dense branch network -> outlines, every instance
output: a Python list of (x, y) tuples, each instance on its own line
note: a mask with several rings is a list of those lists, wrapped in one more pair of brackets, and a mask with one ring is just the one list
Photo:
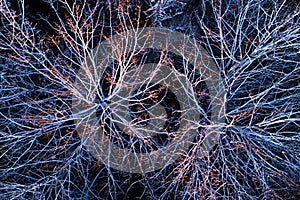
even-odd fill
[[(299, 199), (300, 155), (300, 87), (300, 12), (299, 3), (279, 0), (211, 1), (166, 0), (148, 1), (131, 0), (127, 1), (92, 1), (79, 0), (75, 2), (64, 0), (39, 2), (38, 6), (49, 12), (43, 12), (23, 0), (18, 1), (2, 0), (0, 4), (0, 167), (0, 199), (205, 199)], [(178, 160), (165, 168), (144, 174), (127, 173), (113, 169), (93, 157), (86, 148), (76, 130), (75, 117), (72, 113), (72, 101), (74, 97), (88, 101), (73, 84), (81, 76), (77, 73), (82, 70), (88, 74), (98, 63), (87, 66), (87, 58), (94, 56), (90, 53), (100, 42), (124, 31), (151, 26), (168, 28), (184, 33), (199, 41), (209, 54), (217, 66), (227, 92), (226, 99), (223, 104), (226, 109), (226, 122), (209, 157), (201, 157), (201, 142), (206, 135), (195, 134), (195, 139), (187, 153), (180, 156)], [(138, 125), (140, 130), (144, 130), (148, 126), (153, 127), (153, 135), (164, 129), (165, 135), (146, 140), (142, 135), (135, 140), (133, 135), (110, 131), (112, 118), (108, 113), (98, 125), (107, 125), (108, 132), (118, 145), (129, 146), (135, 152), (147, 152), (156, 150), (165, 142), (173, 137), (172, 131), (176, 131), (182, 117), (179, 113), (180, 107), (174, 95), (181, 93), (191, 97), (199, 106), (202, 121), (197, 122), (201, 128), (201, 122), (209, 124), (211, 120), (208, 113), (210, 99), (203, 80), (197, 79), (193, 89), (176, 88), (172, 91), (167, 89), (168, 83), (152, 85), (150, 80), (160, 71), (153, 71), (142, 87), (132, 91), (126, 98), (131, 104), (131, 110), (127, 109), (132, 119), (131, 123)], [(110, 102), (106, 100), (120, 86), (122, 77), (133, 64), (139, 65), (149, 58), (139, 48), (127, 55), (120, 55), (118, 60), (111, 60), (111, 66), (106, 66), (106, 73), (96, 81), (101, 85), (98, 91), (88, 91), (88, 96), (94, 95), (98, 96), (101, 114)], [(162, 53), (157, 59), (158, 66), (183, 62), (184, 58), (169, 57)], [(165, 107), (159, 116), (152, 109), (160, 106)], [(186, 80), (192, 82), (189, 73), (178, 73), (178, 76), (186, 76)], [(121, 104), (115, 103), (120, 112), (127, 111)], [(182, 65), (182, 72), (189, 69), (188, 65)]]

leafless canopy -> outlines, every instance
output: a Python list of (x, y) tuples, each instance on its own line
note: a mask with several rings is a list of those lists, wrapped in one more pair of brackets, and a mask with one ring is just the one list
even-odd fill
[[(300, 10), (298, 1), (274, 0), (151, 0), (147, 1), (135, 0), (89, 0), (59, 0), (27, 1), (0, 0), (0, 180), (0, 199), (300, 199), (300, 181), (300, 58)], [(96, 65), (87, 66), (86, 62), (92, 50), (102, 41), (124, 31), (144, 27), (163, 27), (182, 32), (198, 41), (207, 51), (219, 69), (227, 95), (222, 105), (226, 107), (226, 123), (220, 133), (216, 144), (208, 157), (199, 157), (201, 150), (201, 142), (206, 135), (195, 134), (195, 139), (187, 154), (181, 155), (179, 159), (165, 168), (144, 174), (128, 173), (113, 169), (94, 158), (86, 148), (76, 130), (75, 117), (72, 113), (72, 99), (79, 93), (73, 83), (80, 77), (77, 71)], [(112, 66), (103, 66), (107, 73), (103, 75), (98, 97), (99, 103), (110, 95), (124, 71), (115, 69), (125, 62), (129, 55), (121, 55), (118, 60), (112, 60)], [(132, 113), (137, 123), (152, 124), (173, 116), (172, 127), (176, 131), (176, 123), (181, 116), (173, 113), (179, 108), (179, 103), (159, 116), (148, 115), (147, 108), (139, 107)], [(213, 97), (208, 95), (207, 89), (203, 83), (200, 88), (193, 90), (178, 88), (174, 91), (202, 99), (197, 102), (204, 113), (198, 124), (209, 123), (209, 102)], [(138, 97), (145, 100), (150, 96), (149, 105), (153, 105), (163, 101), (164, 96), (175, 96), (164, 85)], [(139, 58), (141, 51), (137, 49), (132, 53), (131, 62), (141, 62), (148, 57)], [(173, 62), (160, 54), (158, 62)], [(132, 105), (140, 103), (128, 93)], [(186, 76), (186, 80), (191, 80), (187, 73), (181, 73), (177, 76)], [(115, 140), (122, 146), (125, 140), (121, 138)], [(127, 148), (142, 148), (144, 144)], [(151, 89), (150, 85), (139, 90)], [(119, 75), (114, 75), (113, 70), (118, 71)], [(160, 96), (159, 90), (163, 91), (164, 95)], [(150, 149), (155, 150), (156, 146), (152, 145)], [(104, 119), (102, 125), (109, 122)], [(176, 59), (183, 59), (180, 54)], [(122, 137), (116, 133), (114, 137)], [(96, 91), (89, 91), (91, 95)]]

